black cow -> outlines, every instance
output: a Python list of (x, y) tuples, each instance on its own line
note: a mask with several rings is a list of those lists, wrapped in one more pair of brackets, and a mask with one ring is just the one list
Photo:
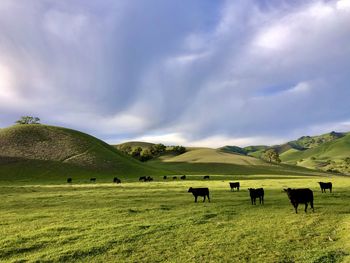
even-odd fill
[(322, 194), (324, 192), (326, 192), (326, 189), (329, 189), (331, 194), (332, 190), (332, 183), (330, 182), (318, 182), (320, 186)]
[(119, 178), (115, 177), (114, 176), (113, 182), (119, 184), (121, 183), (121, 180)]
[(185, 180), (186, 179), (186, 175), (184, 175), (180, 177), (180, 179)]
[(239, 191), (240, 185), (240, 183), (238, 182), (230, 182), (229, 184), (232, 192), (233, 191), (235, 187), (237, 190), (238, 191)]
[(259, 198), (259, 202), (260, 204), (264, 204), (264, 189), (262, 188), (258, 188), (256, 189), (252, 188), (248, 188), (248, 189), (250, 193), (251, 201), (252, 205), (256, 205), (256, 198)]
[(167, 178), (167, 176), (163, 176), (163, 179), (166, 180)]
[(296, 214), (297, 213), (297, 209), (299, 204), (305, 204), (305, 212), (307, 212), (308, 203), (310, 203), (310, 205), (313, 211), (314, 211), (313, 202), (313, 191), (308, 188), (300, 189), (293, 189), (289, 188), (283, 190), (286, 192), (291, 203), (295, 209)]
[(194, 188), (190, 187), (188, 191), (189, 192), (191, 192), (195, 198), (195, 202), (197, 202), (197, 197), (199, 196), (203, 196), (203, 202), (205, 202), (207, 196), (209, 202), (210, 202), (209, 191), (209, 189), (207, 188)]
[(96, 178), (90, 178), (90, 182), (96, 182)]
[(204, 179), (210, 179), (209, 175), (207, 175), (202, 178)]
[(146, 179), (146, 177), (144, 176), (140, 177), (139, 176), (139, 181), (145, 181)]
[(147, 176), (144, 180), (145, 182), (150, 181), (148, 182), (153, 181), (153, 178), (149, 176)]
[(67, 183), (72, 183), (72, 178), (67, 178)]
[(176, 180), (177, 178), (177, 176), (173, 176), (173, 180)]

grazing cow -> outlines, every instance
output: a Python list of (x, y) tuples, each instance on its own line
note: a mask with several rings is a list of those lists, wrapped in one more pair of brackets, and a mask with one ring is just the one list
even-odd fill
[(291, 203), (295, 209), (296, 214), (297, 213), (297, 209), (299, 204), (305, 204), (305, 212), (307, 212), (308, 203), (310, 203), (310, 205), (313, 211), (314, 211), (313, 202), (313, 191), (308, 188), (300, 189), (293, 189), (289, 188), (283, 190), (286, 192)]
[(239, 191), (240, 185), (240, 183), (238, 182), (230, 182), (229, 184), (232, 192), (233, 191), (235, 187), (237, 190), (238, 191)]
[(176, 180), (177, 178), (177, 176), (173, 176), (173, 180)]
[(146, 177), (144, 176), (140, 177), (139, 176), (139, 181), (145, 181), (146, 179)]
[(72, 183), (72, 178), (67, 178), (67, 183)]
[(259, 198), (259, 202), (260, 204), (264, 204), (264, 189), (262, 188), (253, 189), (255, 188), (250, 188), (248, 189), (250, 193), (251, 201), (252, 205), (256, 205), (256, 198)]
[(195, 202), (197, 202), (197, 197), (199, 196), (203, 196), (203, 202), (205, 202), (207, 196), (209, 202), (210, 202), (209, 191), (209, 189), (207, 188), (194, 188), (190, 187), (188, 191), (189, 192), (191, 192), (195, 198)]
[(186, 175), (184, 175), (180, 177), (180, 179), (185, 180), (186, 179)]
[(210, 178), (209, 175), (207, 175), (202, 178), (204, 179), (209, 179)]
[(153, 181), (153, 178), (149, 176), (147, 176), (146, 178), (145, 176), (144, 182), (148, 182)]
[(167, 180), (167, 176), (163, 176), (163, 179), (166, 180)]
[(114, 176), (113, 182), (119, 184), (121, 183), (121, 180), (119, 178), (115, 177)]
[(329, 189), (331, 194), (332, 190), (332, 183), (330, 182), (318, 182), (320, 186), (322, 194), (324, 192), (326, 192), (326, 189)]
[(90, 178), (90, 182), (96, 182), (96, 178)]

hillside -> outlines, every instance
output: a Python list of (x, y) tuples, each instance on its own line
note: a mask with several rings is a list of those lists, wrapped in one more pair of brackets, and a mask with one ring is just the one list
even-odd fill
[(290, 164), (302, 166), (315, 169), (319, 169), (328, 171), (348, 173), (350, 172), (350, 160), (346, 158), (350, 158), (350, 133), (346, 134), (343, 134), (339, 137), (325, 142), (304, 150), (291, 149), (285, 152), (280, 155), (282, 161)]
[(115, 147), (120, 150), (126, 147), (138, 147), (151, 149), (150, 148), (154, 145), (156, 144), (147, 142), (134, 141), (130, 141), (132, 142), (127, 142), (116, 145), (112, 145)]
[(239, 154), (231, 153), (221, 149), (201, 148), (187, 148), (187, 152), (183, 154), (174, 156), (175, 155), (164, 155), (154, 160), (147, 162), (155, 168), (171, 170), (179, 174), (218, 174), (237, 175), (260, 174), (295, 174), (308, 172), (310, 174), (310, 171), (295, 166), (270, 164), (256, 158)]
[(117, 174), (125, 176), (134, 176), (147, 173), (159, 173), (159, 171), (137, 161), (123, 154), (113, 147), (96, 138), (78, 131), (64, 128), (42, 125), (16, 125), (0, 130), (0, 159), (1, 167), (0, 175), (6, 170), (7, 173), (18, 175), (20, 172), (24, 177), (26, 169), (38, 174), (45, 173), (56, 174), (55, 170), (68, 176), (72, 170), (75, 173), (100, 174)]

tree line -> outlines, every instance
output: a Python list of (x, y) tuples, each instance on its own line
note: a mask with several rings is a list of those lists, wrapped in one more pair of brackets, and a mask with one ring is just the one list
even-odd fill
[(166, 153), (181, 154), (186, 152), (186, 148), (182, 146), (168, 146), (168, 147), (163, 144), (155, 144), (149, 147), (134, 146), (134, 147), (131, 146), (127, 144), (119, 147), (119, 150), (128, 155), (143, 162), (150, 160), (159, 156)]

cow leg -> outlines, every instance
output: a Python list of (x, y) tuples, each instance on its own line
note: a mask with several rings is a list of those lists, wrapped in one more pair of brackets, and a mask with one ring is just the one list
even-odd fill
[(297, 211), (298, 205), (299, 204), (294, 204), (295, 212), (298, 213)]
[(332, 186), (330, 189), (330, 193), (332, 193)]
[(204, 195), (203, 197), (203, 201), (204, 203), (206, 199), (206, 195)]
[(237, 187), (237, 191), (239, 191), (239, 187)]
[(305, 206), (305, 214), (307, 211), (308, 203), (306, 201)]
[(195, 196), (195, 202), (197, 202), (197, 196)]
[(207, 197), (209, 202), (210, 202), (210, 198), (208, 193)]

